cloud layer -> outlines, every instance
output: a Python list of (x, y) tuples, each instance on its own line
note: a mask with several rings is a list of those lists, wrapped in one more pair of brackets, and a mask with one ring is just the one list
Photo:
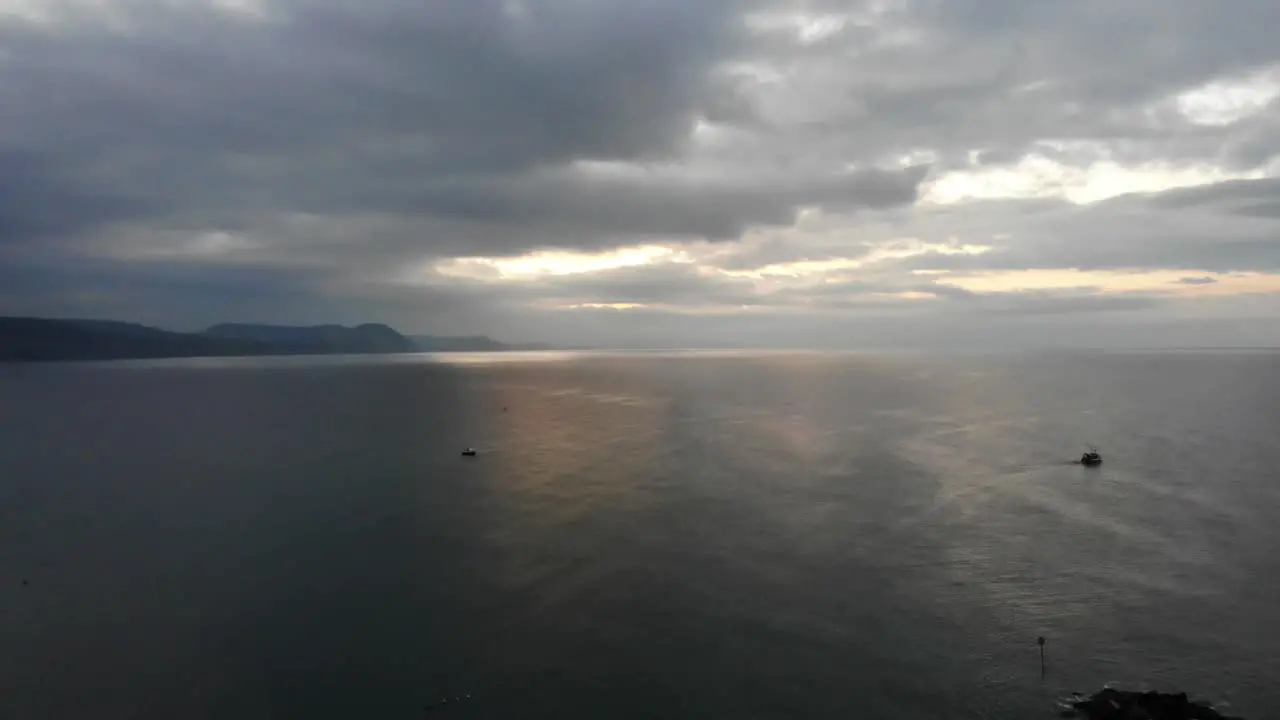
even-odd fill
[(442, 0), (428, 4), (391, 0), (110, 0), (0, 1), (0, 313), (119, 317), (188, 328), (226, 319), (298, 322), (383, 320), (412, 331), (474, 331), (579, 344), (734, 344), (854, 346), (873, 336), (881, 346), (940, 334), (1039, 342), (1030, 317), (1085, 333), (1103, 322), (1185, 345), (1227, 341), (1206, 330), (1205, 318), (1231, 318), (1241, 343), (1273, 342), (1280, 275), (1280, 54), (1268, 30), (1280, 25), (1280, 7), (1265, 3), (936, 0), (703, 0)]

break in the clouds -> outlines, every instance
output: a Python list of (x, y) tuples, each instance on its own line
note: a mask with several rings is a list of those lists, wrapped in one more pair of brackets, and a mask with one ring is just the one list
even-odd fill
[(1280, 48), (1273, 40), (1280, 4), (1261, 2), (990, 0), (442, 0), (426, 3), (397, 0), (0, 0), (0, 313), (111, 317), (189, 328), (221, 320), (301, 322), (382, 320), (408, 331), (469, 332), (578, 344), (905, 345), (931, 341), (1275, 344), (1280, 293)]

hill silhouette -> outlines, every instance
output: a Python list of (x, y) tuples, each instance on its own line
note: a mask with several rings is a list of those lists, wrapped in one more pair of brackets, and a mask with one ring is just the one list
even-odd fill
[(405, 336), (385, 324), (368, 323), (350, 327), (333, 324), (298, 326), (240, 323), (222, 323), (196, 333), (176, 332), (134, 323), (105, 320), (56, 319), (21, 317), (0, 317), (0, 361), (92, 360), (279, 355), (358, 354), (460, 351), (503, 351), (512, 347), (483, 336), (467, 337)]

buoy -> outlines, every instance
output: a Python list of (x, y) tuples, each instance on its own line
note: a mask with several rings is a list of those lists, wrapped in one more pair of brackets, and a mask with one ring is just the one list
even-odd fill
[(1045, 639), (1042, 635), (1037, 638), (1037, 643), (1040, 650), (1040, 657), (1042, 674), (1042, 678), (1045, 677), (1046, 672), (1045, 653)]

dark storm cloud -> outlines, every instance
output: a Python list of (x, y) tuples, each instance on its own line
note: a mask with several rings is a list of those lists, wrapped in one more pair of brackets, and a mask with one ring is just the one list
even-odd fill
[(484, 174), (509, 173), (578, 158), (632, 159), (670, 156), (688, 132), (707, 84), (706, 69), (723, 46), (728, 20), (721, 3), (611, 3), (531, 2), (527, 17), (508, 16), (501, 2), (473, 0), (419, 4), (377, 0), (359, 3), (278, 2), (268, 5), (268, 19), (241, 18), (201, 5), (107, 4), (131, 26), (118, 31), (94, 22), (4, 27), (6, 57), (0, 68), (0, 100), (7, 112), (0, 142), (62, 152), (77, 159), (79, 172), (170, 201), (172, 215), (267, 213), (332, 205), (338, 212), (412, 205), (423, 198), (404, 187)]
[(239, 17), (204, 4), (107, 3), (105, 12), (130, 25), (116, 32), (92, 18), (50, 26), (10, 26), (5, 32), (7, 94), (24, 96), (20, 119), (38, 138), (92, 151), (172, 152), (207, 157), (233, 153), (271, 160), (301, 150), (359, 154), (374, 143), (394, 151), (392, 158), (416, 149), (422, 172), (507, 170), (575, 158), (634, 158), (670, 155), (687, 132), (707, 84), (706, 67), (719, 56), (731, 28), (724, 2), (581, 3), (555, 0), (526, 2), (526, 14), (512, 14), (497, 0), (448, 0), (426, 4), (384, 0), (350, 3), (280, 0), (266, 3), (266, 18)]
[(559, 171), (526, 173), (503, 177), (476, 177), (443, 181), (427, 178), (416, 184), (390, 182), (368, 195), (361, 194), (366, 188), (330, 202), (318, 197), (306, 207), (319, 211), (378, 212), (407, 218), (427, 229), (433, 222), (451, 226), (453, 232), (406, 234), (401, 246), (408, 251), (436, 250), (445, 254), (509, 254), (540, 247), (610, 248), (631, 237), (734, 239), (750, 226), (791, 226), (800, 207), (840, 209), (885, 207), (913, 202), (926, 167), (914, 167), (899, 171), (869, 170), (814, 177), (783, 176), (698, 182), (678, 177), (612, 177)]
[[(0, 68), (0, 103), (11, 109), (0, 140), (74, 158), (73, 172), (155, 202), (153, 224), (194, 230), (251, 228), (285, 212), (341, 217), (373, 213), (404, 218), (405, 232), (384, 235), (372, 252), (409, 254), (512, 253), (539, 246), (607, 247), (626, 234), (734, 238), (752, 224), (790, 225), (800, 206), (875, 207), (912, 202), (926, 168), (838, 173), (838, 164), (822, 173), (692, 179), (598, 176), (569, 169), (573, 160), (662, 162), (679, 156), (697, 116), (738, 117), (748, 110), (713, 70), (740, 40), (739, 5), (727, 2), (607, 2), (456, 0), (425, 5), (388, 0), (355, 3), (283, 1), (266, 3), (264, 17), (242, 16), (205, 5), (107, 4), (122, 29), (87, 18), (76, 22), (5, 26), (6, 62)], [(110, 220), (88, 212), (75, 221), (87, 232)], [(368, 238), (352, 238), (352, 248), (371, 245)]]

